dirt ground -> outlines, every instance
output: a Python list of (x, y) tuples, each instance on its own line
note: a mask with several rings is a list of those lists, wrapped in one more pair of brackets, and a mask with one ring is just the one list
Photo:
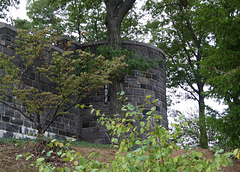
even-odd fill
[[(33, 172), (38, 171), (36, 168), (32, 167), (28, 167), (30, 163), (30, 162), (25, 160), (21, 157), (20, 160), (16, 161), (16, 156), (25, 152), (28, 151), (29, 148), (26, 146), (3, 145), (0, 145), (0, 172), (14, 172), (18, 171), (25, 172)], [(101, 154), (101, 158), (98, 158), (99, 161), (104, 162), (108, 162), (110, 158), (114, 156), (114, 150), (110, 149), (91, 148), (87, 147), (82, 147), (74, 146), (73, 149), (85, 156), (88, 156), (90, 153), (95, 152), (99, 153), (100, 156)], [(229, 172), (239, 172), (240, 170), (240, 160), (234, 159), (234, 166), (232, 167), (228, 166), (230, 167), (223, 168), (224, 171)], [(208, 150), (198, 149), (198, 151), (201, 151), (206, 153), (205, 157), (208, 158), (212, 157), (214, 154), (212, 151)], [(183, 151), (185, 150), (181, 150), (177, 151), (174, 151), (172, 155), (170, 156), (175, 156), (180, 155), (185, 152)]]

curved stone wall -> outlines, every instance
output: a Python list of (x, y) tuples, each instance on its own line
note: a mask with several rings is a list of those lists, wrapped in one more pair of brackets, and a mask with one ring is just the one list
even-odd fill
[[(140, 105), (144, 104), (144, 101), (147, 95), (152, 95), (152, 100), (159, 99), (156, 103), (156, 113), (162, 115), (163, 119), (160, 124), (167, 128), (168, 128), (167, 112), (166, 97), (166, 72), (165, 57), (164, 52), (160, 49), (151, 45), (144, 43), (133, 41), (122, 40), (122, 48), (127, 49), (131, 51), (134, 51), (136, 56), (141, 58), (141, 57), (149, 59), (154, 58), (152, 59), (157, 59), (161, 62), (156, 66), (151, 68), (146, 71), (142, 72), (140, 71), (134, 70), (131, 75), (126, 75), (124, 81), (124, 85), (125, 97), (129, 97), (127, 103), (134, 105)], [(90, 97), (86, 102), (90, 102), (96, 108), (108, 114), (109, 114), (110, 110), (109, 104), (103, 103), (104, 96), (103, 94), (104, 90), (103, 90), (96, 93)], [(100, 41), (98, 42), (90, 43), (81, 45), (75, 44), (76, 48), (86, 49), (87, 48), (94, 52), (95, 52), (98, 47), (103, 45), (107, 45), (107, 41)], [(147, 106), (143, 113), (146, 113), (152, 106)], [(94, 121), (94, 117), (90, 119), (90, 113), (86, 121)], [(91, 127), (85, 128), (82, 130), (92, 130)], [(90, 126), (90, 124), (85, 125)]]
[[(132, 41), (128, 41), (122, 40), (122, 47), (135, 52), (137, 57), (152, 58), (156, 58), (162, 61), (159, 65), (152, 68), (144, 72), (135, 71), (130, 75), (126, 75), (124, 79), (124, 86), (125, 96), (128, 97), (128, 102), (134, 105), (140, 105), (144, 102), (146, 95), (152, 95), (152, 99), (159, 99), (156, 105), (157, 113), (161, 114), (163, 118), (161, 124), (166, 127), (168, 126), (166, 106), (166, 88), (165, 61), (164, 54), (162, 50), (148, 44)], [(90, 109), (80, 109), (70, 108), (70, 114), (59, 117), (51, 126), (48, 130), (47, 135), (60, 138), (75, 136), (79, 140), (93, 142), (105, 143), (109, 142), (108, 138), (106, 134), (106, 129), (97, 123), (97, 118), (95, 115), (91, 115)], [(23, 117), (17, 112), (0, 103), (0, 137), (29, 137), (27, 134), (31, 132), (36, 132), (36, 130), (32, 123)], [(0, 22), (0, 51), (8, 55), (14, 55), (15, 53), (14, 46), (7, 46), (10, 45), (15, 45), (14, 42), (16, 34), (16, 28)], [(104, 101), (104, 87), (96, 92), (92, 93), (91, 95), (84, 99), (82, 103), (88, 104), (92, 104), (95, 108), (100, 110), (106, 114), (110, 113), (109, 103)], [(73, 50), (90, 48), (94, 52), (100, 45), (107, 45), (106, 40), (93, 43), (85, 44), (73, 43), (69, 48)], [(74, 41), (64, 36), (59, 42), (59, 46), (52, 46), (53, 50), (63, 52), (67, 41)], [(27, 71), (24, 79), (24, 83), (31, 86), (35, 82), (34, 71)], [(51, 88), (55, 86), (50, 83), (46, 83), (43, 78), (40, 84), (43, 90), (51, 91)], [(146, 107), (144, 113), (146, 113), (150, 107)]]

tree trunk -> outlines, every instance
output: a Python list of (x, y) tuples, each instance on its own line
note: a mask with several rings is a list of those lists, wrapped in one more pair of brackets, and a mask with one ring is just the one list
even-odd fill
[[(119, 73), (112, 81), (112, 83), (109, 88), (110, 96), (110, 114), (112, 118), (114, 114), (120, 114), (121, 112), (122, 105), (122, 101), (118, 99), (118, 97), (117, 93), (118, 93), (124, 90), (123, 89), (124, 75), (120, 74)], [(114, 19), (109, 19), (108, 23), (106, 23), (108, 32), (108, 45), (114, 48), (115, 49), (120, 47), (121, 45), (120, 29), (120, 25), (117, 21), (117, 20), (113, 18)]]
[(206, 96), (202, 95), (203, 89), (203, 85), (205, 84), (200, 83), (199, 85), (198, 83), (199, 91), (199, 99), (198, 103), (199, 107), (199, 120), (200, 136), (200, 147), (205, 149), (208, 148), (208, 140), (206, 128), (206, 124), (205, 111), (205, 103), (204, 101), (205, 97)]
[(112, 84), (111, 84), (109, 89), (110, 95), (110, 114), (112, 118), (114, 114), (121, 114), (122, 111), (121, 111), (123, 103), (122, 105), (122, 103), (123, 101), (119, 99), (119, 97), (117, 93), (119, 93), (123, 91), (124, 83), (124, 74), (119, 74), (117, 77), (112, 80)]
[(121, 45), (120, 27), (121, 23), (118, 22), (117, 19), (113, 18), (110, 18), (106, 24), (107, 29), (108, 33), (107, 32), (108, 36), (108, 45), (114, 48), (115, 49), (120, 47)]
[[(108, 40), (108, 45), (115, 49), (121, 46), (121, 39), (120, 30), (123, 19), (127, 13), (132, 7), (134, 3), (137, 0), (105, 0), (107, 14), (106, 15), (106, 19), (105, 23), (107, 28)], [(112, 84), (110, 86), (110, 110), (111, 116), (115, 114), (121, 113), (122, 103), (121, 104), (122, 101), (118, 99), (118, 97), (117, 93), (123, 91), (124, 78), (124, 74), (120, 73), (117, 77), (112, 80)]]

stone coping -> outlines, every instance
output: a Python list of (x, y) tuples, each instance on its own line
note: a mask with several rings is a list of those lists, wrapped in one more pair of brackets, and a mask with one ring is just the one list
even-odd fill
[[(159, 48), (150, 44), (145, 43), (136, 41), (128, 40), (122, 40), (122, 44), (138, 45), (153, 49), (157, 51), (158, 51), (164, 55), (165, 58), (165, 54), (162, 49)], [(107, 44), (107, 40), (93, 42), (91, 43), (81, 44), (75, 40), (72, 39), (67, 36), (63, 36), (58, 40), (67, 40), (75, 42), (73, 43), (81, 47), (86, 47), (94, 45), (100, 45)], [(7, 28), (11, 30), (16, 32), (18, 30), (15, 27), (5, 23), (1, 22), (0, 23), (0, 29), (3, 28)]]
[[(157, 51), (158, 51), (164, 55), (165, 58), (165, 54), (163, 50), (153, 45), (146, 43), (136, 41), (128, 40), (123, 40), (121, 41), (123, 45), (124, 44), (137, 45), (142, 46), (153, 49)], [(81, 44), (75, 40), (72, 39), (66, 36), (61, 37), (59, 40), (66, 40), (73, 41), (75, 45), (76, 44), (78, 46), (83, 47), (81, 48), (86, 47), (97, 45), (101, 45), (108, 44), (107, 40), (98, 41), (87, 43)]]
[(11, 30), (16, 32), (17, 30), (15, 27), (5, 23), (1, 22), (0, 23), (0, 29), (3, 28), (7, 28)]

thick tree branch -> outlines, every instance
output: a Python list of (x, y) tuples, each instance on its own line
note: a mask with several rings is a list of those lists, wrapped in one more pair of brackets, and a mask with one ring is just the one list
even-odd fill
[(124, 17), (127, 13), (132, 7), (136, 0), (125, 0), (122, 5), (119, 9), (118, 14), (118, 22), (120, 22), (121, 23)]

